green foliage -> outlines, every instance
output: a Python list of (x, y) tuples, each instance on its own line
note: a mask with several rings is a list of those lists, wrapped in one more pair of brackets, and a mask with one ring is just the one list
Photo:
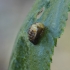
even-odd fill
[[(50, 64), (52, 61), (52, 57), (54, 50), (54, 46), (58, 45), (57, 44), (57, 37), (58, 39), (64, 30), (65, 25), (68, 15), (67, 16), (68, 8), (67, 0), (36, 0), (36, 1), (32, 9), (29, 13), (19, 32), (17, 37), (15, 43), (13, 51), (10, 62), (9, 69), (10, 70), (50, 70)], [(28, 37), (28, 30), (31, 25), (37, 22), (40, 22), (44, 24), (45, 25), (45, 29), (44, 33), (39, 42), (37, 45), (32, 44), (29, 40)], [(44, 7), (45, 9), (43, 13), (39, 19), (37, 19), (37, 16), (38, 12)]]
[(68, 7), (69, 12), (70, 10), (70, 0), (68, 0), (69, 6)]

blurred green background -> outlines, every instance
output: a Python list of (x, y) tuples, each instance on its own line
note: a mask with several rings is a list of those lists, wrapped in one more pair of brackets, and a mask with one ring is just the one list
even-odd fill
[[(0, 70), (7, 70), (9, 62), (9, 61), (11, 54), (15, 39), (18, 32), (23, 22), (31, 8), (35, 0), (0, 0)], [(68, 21), (66, 23), (66, 27), (63, 34), (62, 34), (60, 39), (58, 39), (57, 47), (55, 47), (54, 51), (53, 60), (51, 64), (51, 70), (69, 70), (70, 68), (70, 23), (69, 25), (70, 19), (70, 13), (68, 13)]]

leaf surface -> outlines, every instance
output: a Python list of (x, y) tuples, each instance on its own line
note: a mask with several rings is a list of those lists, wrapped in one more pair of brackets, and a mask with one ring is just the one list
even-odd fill
[[(68, 11), (68, 9), (67, 0), (36, 0), (35, 5), (34, 3), (33, 7), (29, 13), (20, 30), (16, 39), (13, 51), (10, 62), (9, 69), (10, 70), (50, 70), (50, 64), (52, 61), (52, 57), (54, 50), (54, 46), (58, 45), (57, 44), (57, 37), (58, 39), (64, 30), (65, 24), (68, 17), (67, 13)], [(28, 36), (28, 31), (30, 27), (33, 24), (38, 22), (43, 23), (45, 25), (45, 29), (44, 33), (40, 39), (39, 43), (36, 45), (35, 45), (29, 41)], [(38, 18), (37, 19), (38, 14), (43, 8), (43, 12), (42, 15)]]
[(68, 0), (68, 9), (70, 12), (70, 0)]

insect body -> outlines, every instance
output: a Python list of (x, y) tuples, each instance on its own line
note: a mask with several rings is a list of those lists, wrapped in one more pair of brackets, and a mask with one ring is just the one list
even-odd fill
[(37, 44), (39, 39), (42, 34), (44, 29), (44, 25), (41, 23), (37, 23), (33, 24), (30, 28), (28, 32), (29, 39), (33, 44)]

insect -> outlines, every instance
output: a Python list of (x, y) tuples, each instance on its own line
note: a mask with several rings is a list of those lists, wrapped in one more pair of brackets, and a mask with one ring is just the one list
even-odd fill
[(30, 41), (35, 45), (37, 44), (39, 39), (43, 32), (45, 27), (44, 26), (42, 23), (34, 23), (36, 24), (32, 24), (30, 28), (29, 27), (28, 36)]

